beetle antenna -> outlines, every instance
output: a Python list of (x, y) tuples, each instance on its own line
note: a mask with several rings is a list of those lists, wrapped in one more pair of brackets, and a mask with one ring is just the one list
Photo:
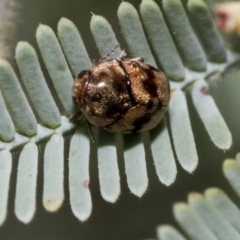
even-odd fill
[(85, 120), (89, 134), (90, 137), (93, 143), (95, 143), (95, 141), (92, 130), (92, 126), (89, 121), (85, 118)]
[(100, 62), (105, 61), (108, 57), (112, 55), (120, 45), (121, 44), (117, 44), (109, 53), (100, 60)]
[(126, 58), (127, 55), (125, 49), (121, 52), (119, 59), (121, 59), (119, 60)]

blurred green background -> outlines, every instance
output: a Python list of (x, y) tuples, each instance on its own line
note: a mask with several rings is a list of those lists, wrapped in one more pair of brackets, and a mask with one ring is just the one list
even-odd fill
[[(0, 229), (0, 239), (7, 240), (16, 240), (20, 239), (29, 240), (55, 240), (74, 240), (78, 239), (91, 240), (131, 240), (155, 238), (155, 230), (158, 225), (168, 223), (175, 224), (172, 214), (172, 203), (180, 201), (186, 201), (187, 194), (191, 191), (203, 192), (207, 187), (215, 186), (223, 189), (239, 206), (240, 200), (234, 193), (223, 176), (222, 169), (222, 161), (227, 158), (233, 158), (240, 149), (240, 132), (239, 128), (240, 112), (240, 95), (238, 91), (240, 87), (240, 72), (218, 81), (211, 85), (210, 92), (214, 98), (233, 135), (233, 145), (231, 149), (225, 152), (216, 148), (210, 139), (194, 108), (189, 93), (187, 95), (190, 114), (199, 157), (199, 166), (193, 174), (186, 173), (177, 162), (178, 172), (176, 182), (168, 188), (159, 183), (151, 157), (147, 161), (147, 167), (149, 179), (149, 185), (148, 190), (140, 200), (132, 194), (127, 187), (123, 159), (119, 159), (122, 193), (118, 201), (114, 204), (108, 203), (102, 199), (99, 188), (96, 152), (92, 154), (90, 165), (90, 187), (93, 204), (93, 210), (89, 220), (83, 223), (79, 222), (72, 214), (69, 203), (67, 162), (68, 148), (65, 154), (65, 201), (61, 209), (56, 213), (47, 213), (42, 206), (42, 190), (43, 174), (42, 170), (43, 160), (41, 155), (39, 159), (39, 165), (37, 199), (37, 208), (35, 216), (32, 222), (26, 225), (17, 220), (14, 213), (15, 186), (18, 160), (19, 153), (14, 153), (13, 170), (11, 177), (11, 184), (7, 220)], [(126, 46), (122, 37), (116, 13), (120, 1), (102, 0), (95, 1), (91, 0), (21, 0), (20, 16), (17, 20), (18, 30), (17, 40), (27, 41), (37, 49), (35, 37), (36, 29), (40, 23), (50, 25), (56, 33), (58, 20), (63, 16), (73, 21), (79, 29), (91, 59), (99, 59), (99, 55), (92, 37), (89, 26), (92, 13), (104, 16), (111, 24), (122, 47)], [(138, 9), (140, 0), (129, 1)], [(44, 145), (40, 145), (40, 151), (43, 155)], [(45, 72), (46, 80), (50, 79)], [(70, 136), (65, 140), (69, 142)]]

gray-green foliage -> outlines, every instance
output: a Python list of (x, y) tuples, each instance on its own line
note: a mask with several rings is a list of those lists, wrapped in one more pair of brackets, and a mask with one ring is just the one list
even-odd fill
[[(207, 188), (203, 194), (194, 192), (189, 194), (187, 203), (179, 202), (173, 206), (173, 214), (176, 221), (183, 231), (191, 240), (220, 239), (224, 240), (227, 239), (240, 239), (240, 229), (239, 225), (240, 217), (240, 209), (228, 196), (225, 192), (218, 188)], [(223, 164), (223, 172), (225, 177), (236, 193), (240, 196), (240, 187), (239, 181), (240, 175), (239, 152), (235, 159), (226, 159)], [(158, 239), (176, 239), (176, 240), (185, 238), (174, 228), (168, 225), (162, 225), (157, 228), (157, 233)]]
[[(120, 181), (117, 157), (117, 151), (123, 144), (125, 169), (129, 190), (140, 198), (148, 188), (148, 178), (145, 153), (145, 142), (149, 141), (157, 175), (161, 183), (168, 186), (174, 182), (177, 174), (176, 163), (173, 152), (174, 147), (180, 164), (187, 172), (193, 172), (197, 166), (198, 158), (184, 91), (187, 86), (192, 86), (191, 93), (194, 104), (200, 116), (213, 143), (221, 149), (228, 149), (232, 143), (231, 134), (212, 97), (207, 94), (208, 84), (205, 80), (206, 76), (216, 71), (223, 71), (231, 64), (240, 58), (239, 54), (234, 54), (227, 49), (222, 47), (222, 41), (214, 26), (209, 10), (200, 0), (190, 0), (189, 9), (196, 14), (195, 21), (200, 36), (206, 33), (215, 40), (214, 43), (203, 36), (200, 41), (193, 29), (180, 0), (163, 0), (162, 9), (153, 0), (143, 0), (140, 6), (140, 14), (129, 2), (122, 2), (119, 7), (117, 13), (121, 29), (128, 48), (129, 57), (144, 57), (146, 63), (163, 69), (170, 80), (171, 94), (169, 115), (173, 142), (173, 148), (171, 144), (169, 130), (166, 126), (166, 119), (154, 129), (148, 132), (131, 135), (116, 135), (97, 130), (99, 180), (102, 197), (109, 202), (115, 202), (120, 194)], [(11, 166), (5, 162), (10, 158), (9, 151), (25, 145), (23, 152), (19, 160), (19, 165), (15, 205), (15, 212), (20, 221), (29, 222), (33, 217), (35, 210), (35, 201), (36, 183), (25, 177), (31, 175), (37, 177), (36, 169), (37, 149), (36, 144), (43, 140), (47, 143), (44, 155), (44, 178), (43, 205), (47, 211), (56, 211), (62, 204), (64, 200), (63, 177), (63, 160), (64, 147), (62, 135), (75, 130), (70, 144), (69, 159), (69, 178), (70, 202), (72, 210), (75, 216), (83, 222), (90, 216), (92, 209), (91, 195), (88, 186), (90, 179), (89, 173), (90, 139), (87, 133), (84, 121), (72, 122), (66, 118), (77, 111), (72, 101), (71, 92), (74, 77), (81, 71), (92, 66), (81, 36), (76, 27), (70, 20), (63, 18), (58, 23), (57, 36), (49, 26), (39, 25), (36, 34), (37, 42), (45, 65), (53, 83), (56, 92), (61, 106), (57, 104), (47, 86), (35, 51), (28, 43), (20, 42), (16, 49), (16, 59), (28, 96), (40, 120), (38, 124), (17, 77), (12, 68), (5, 60), (0, 60), (0, 87), (3, 98), (0, 97), (0, 109), (3, 114), (4, 121), (0, 122), (0, 164), (5, 170), (0, 183), (0, 224), (5, 220), (8, 188)], [(110, 52), (118, 43), (113, 29), (104, 17), (93, 15), (90, 24), (90, 28), (101, 57)], [(194, 220), (192, 223), (196, 229), (203, 229), (201, 220), (189, 211)], [(33, 161), (30, 167), (24, 156), (29, 152)], [(23, 185), (29, 186), (29, 193), (24, 197)], [(118, 57), (122, 49), (118, 48), (111, 57)], [(63, 108), (64, 114), (60, 116), (58, 108)], [(209, 232), (203, 232), (204, 236), (213, 236)], [(199, 4), (204, 6), (204, 11), (199, 10)], [(184, 204), (180, 211), (188, 210)], [(206, 49), (210, 54), (205, 54)], [(14, 134), (13, 123), (16, 131)], [(207, 56), (211, 61), (207, 62)]]

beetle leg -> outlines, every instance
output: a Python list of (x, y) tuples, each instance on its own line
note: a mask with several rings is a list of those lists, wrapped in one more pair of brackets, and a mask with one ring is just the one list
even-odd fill
[(80, 110), (70, 116), (69, 119), (70, 120), (74, 121), (75, 120), (79, 119), (82, 115), (81, 111)]
[(92, 126), (90, 122), (85, 118), (85, 120), (89, 134), (91, 139), (94, 144), (95, 142), (95, 141), (92, 130)]

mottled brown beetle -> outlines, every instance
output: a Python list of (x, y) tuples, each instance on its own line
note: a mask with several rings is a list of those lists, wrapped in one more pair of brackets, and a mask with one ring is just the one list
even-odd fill
[[(165, 75), (158, 70), (144, 62), (143, 58), (138, 58), (132, 59), (126, 58), (126, 54), (124, 50), (118, 58), (111, 60), (104, 60), (100, 61), (87, 70), (80, 72), (74, 84), (73, 91), (73, 100), (78, 106), (81, 112), (90, 124), (101, 127), (111, 132), (116, 132), (129, 133), (149, 130), (153, 128), (160, 122), (168, 107), (169, 101), (169, 83)], [(73, 117), (80, 114), (76, 113)]]

